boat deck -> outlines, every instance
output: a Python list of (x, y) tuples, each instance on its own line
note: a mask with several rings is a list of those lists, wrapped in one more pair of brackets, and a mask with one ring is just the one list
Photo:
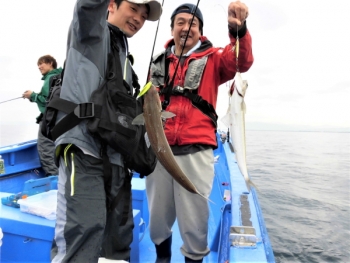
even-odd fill
[[(140, 256), (140, 262), (148, 263), (150, 262), (154, 263), (156, 259), (156, 256), (155, 247), (153, 243), (150, 238), (148, 229), (144, 232), (145, 233), (140, 235), (140, 242), (139, 246)], [(178, 227), (176, 221), (173, 228), (172, 256), (171, 262), (173, 263), (184, 262), (184, 256), (181, 254), (180, 249), (181, 245), (182, 247), (182, 241), (179, 232)], [(202, 261), (206, 263), (217, 262), (217, 254), (216, 252), (212, 252)]]

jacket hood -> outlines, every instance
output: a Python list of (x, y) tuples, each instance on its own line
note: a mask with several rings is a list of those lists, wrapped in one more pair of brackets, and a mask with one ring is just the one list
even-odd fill
[(48, 77), (51, 77), (53, 75), (60, 74), (62, 72), (62, 68), (60, 67), (61, 68), (57, 68), (52, 70), (47, 73), (48, 74), (43, 75), (42, 80), (44, 80)]

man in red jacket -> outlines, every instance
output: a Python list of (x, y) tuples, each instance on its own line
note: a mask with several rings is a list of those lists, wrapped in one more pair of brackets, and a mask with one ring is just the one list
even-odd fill
[[(166, 43), (164, 51), (153, 58), (151, 70), (151, 78), (153, 83), (159, 90), (163, 109), (173, 113), (177, 116), (166, 120), (164, 129), (167, 138), (178, 164), (200, 192), (206, 197), (210, 196), (214, 174), (214, 167), (213, 148), (217, 147), (216, 136), (216, 128), (217, 116), (215, 111), (219, 86), (224, 83), (234, 78), (238, 68), (240, 72), (246, 72), (251, 66), (253, 62), (251, 37), (245, 23), (248, 16), (248, 9), (246, 5), (238, 1), (229, 3), (228, 12), (228, 18), (229, 44), (223, 48), (213, 47), (211, 43), (203, 34), (203, 17), (199, 8), (192, 4), (183, 4), (175, 9), (171, 17), (171, 30), (173, 38)], [(172, 226), (177, 219), (183, 243), (181, 251), (185, 258), (185, 262), (202, 262), (203, 258), (210, 252), (207, 241), (209, 210), (207, 201), (198, 195), (190, 193), (175, 182), (162, 165), (158, 162), (156, 170), (146, 178), (147, 194), (150, 212), (150, 231), (151, 239), (155, 244), (157, 255), (157, 262), (170, 262), (171, 252)], [(237, 38), (239, 38), (239, 56), (237, 61), (235, 49)]]

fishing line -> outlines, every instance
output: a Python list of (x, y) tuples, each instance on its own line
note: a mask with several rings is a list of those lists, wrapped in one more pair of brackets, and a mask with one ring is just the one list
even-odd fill
[[(181, 53), (176, 66), (175, 69), (171, 82), (168, 85), (169, 77), (169, 73), (166, 73), (167, 74), (166, 78), (164, 82), (164, 86), (168, 86), (168, 90), (166, 92), (164, 101), (162, 103), (162, 107), (164, 111), (168, 105), (169, 105), (171, 93), (173, 88), (175, 77), (177, 73), (178, 67), (182, 57), (183, 53), (191, 28), (200, 0), (198, 0), (197, 4), (194, 10), (191, 10), (193, 13), (189, 28), (184, 42), (182, 48)], [(165, 63), (165, 67), (169, 67), (169, 65), (166, 61)], [(167, 68), (166, 71), (167, 72)]]
[(8, 100), (0, 102), (0, 104), (14, 100), (16, 100), (24, 97), (18, 97), (16, 98), (15, 98)]
[[(158, 21), (155, 35), (154, 40), (154, 41), (151, 54), (149, 65), (146, 78), (146, 82), (145, 83), (149, 82), (148, 81), (148, 79), (150, 72), (150, 70), (153, 58), (154, 50), (156, 42), (158, 32), (159, 28), (159, 26), (161, 18), (159, 18)], [(162, 9), (163, 11), (164, 0), (162, 2)]]

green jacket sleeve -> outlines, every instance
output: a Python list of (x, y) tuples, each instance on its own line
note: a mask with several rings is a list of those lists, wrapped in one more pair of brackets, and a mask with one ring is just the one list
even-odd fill
[(32, 102), (36, 102), (41, 113), (43, 113), (45, 112), (46, 102), (48, 96), (49, 90), (49, 79), (51, 78), (46, 78), (44, 81), (44, 83), (40, 92), (38, 93), (33, 92), (31, 95), (30, 100)]

